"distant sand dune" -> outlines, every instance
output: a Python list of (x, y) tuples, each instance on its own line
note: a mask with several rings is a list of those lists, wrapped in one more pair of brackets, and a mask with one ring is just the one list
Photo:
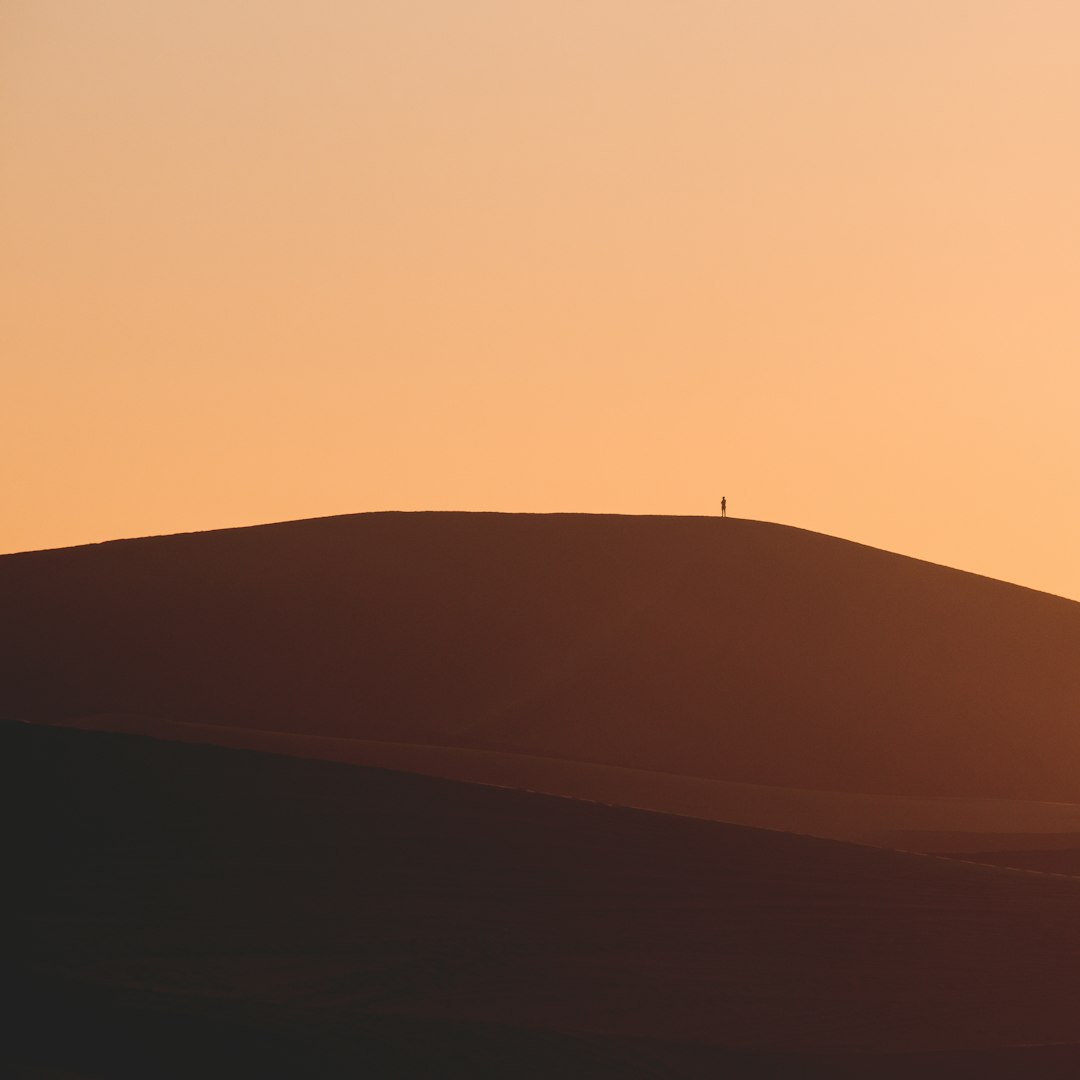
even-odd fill
[(768, 786), (880, 794), (1080, 802), (1080, 604), (793, 528), (741, 520), (450, 513), (362, 515), (0, 557), (0, 717), (43, 721), (122, 714), (420, 746), (457, 747)]

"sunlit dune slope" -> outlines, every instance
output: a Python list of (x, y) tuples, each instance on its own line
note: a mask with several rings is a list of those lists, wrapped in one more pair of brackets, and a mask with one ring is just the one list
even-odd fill
[(39, 720), (118, 713), (393, 742), (464, 746), (760, 784), (878, 793), (985, 796), (1080, 802), (1080, 604), (801, 530), (741, 520), (555, 515), (432, 514), (361, 515), (10, 556), (0, 559), (0, 715)]
[[(786, 1051), (923, 1050), (1069, 1042), (1080, 1024), (1080, 881), (350, 766), (93, 732), (5, 724), (0, 730), (5, 758), (20, 763), (9, 789), (30, 812), (9, 853), (20, 926), (17, 954), (20, 1010), (66, 1035), (45, 1050), (76, 1056), (91, 1016), (135, 1033), (164, 1016), (180, 1017), (181, 1043), (165, 1055), (197, 1053), (199, 1039), (226, 1038), (231, 1024), (245, 1024), (245, 1046), (260, 1047), (250, 1025), (262, 1023), (273, 1040), (292, 1030), (331, 1046), (337, 1038), (361, 1039), (375, 1017), (692, 1044)], [(129, 1043), (106, 1039), (102, 1053), (123, 1054)]]

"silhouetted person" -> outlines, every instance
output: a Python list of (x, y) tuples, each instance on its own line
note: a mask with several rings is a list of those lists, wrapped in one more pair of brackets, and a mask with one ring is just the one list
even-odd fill
[(722, 497), (721, 504), (721, 516), (726, 519), (727, 513), (727, 502), (726, 497)]

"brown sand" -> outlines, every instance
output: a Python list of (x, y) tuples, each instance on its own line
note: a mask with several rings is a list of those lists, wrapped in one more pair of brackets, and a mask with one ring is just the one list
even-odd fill
[(197, 724), (130, 716), (93, 716), (63, 725), (93, 730), (143, 734), (172, 741), (198, 743), (369, 766), (706, 819), (921, 852), (953, 852), (998, 849), (1040, 850), (1076, 847), (1080, 838), (1080, 805), (1016, 800), (873, 795), (762, 786), (557, 759), (460, 747), (425, 746)]
[(466, 514), (372, 514), (3, 557), (0, 561), (0, 715), (35, 720), (125, 714), (386, 742), (465, 747), (761, 785), (880, 794), (1079, 801), (1080, 604), (796, 529), (740, 520)]
[[(130, 1077), (368, 1075), (383, 1077), (1068, 1076), (1080, 1074), (1080, 882), (1064, 875), (1078, 872), (1080, 604), (797, 530), (754, 522), (569, 516), (378, 514), (0, 557), (0, 715), (33, 723), (0, 725), (16, 841), (8, 862), (16, 905), (7, 1074)], [(941, 852), (955, 859), (882, 851), (812, 835)]]
[[(724, 1054), (767, 1055), (765, 1075), (934, 1075), (927, 1061), (985, 1066), (999, 1060), (987, 1048), (1038, 1044), (1060, 1064), (1080, 1022), (1080, 881), (336, 764), (92, 732), (5, 725), (4, 758), (21, 763), (9, 789), (27, 817), (8, 865), (19, 883), (18, 1021), (9, 1051), (89, 1075), (190, 1075), (226, 1075), (234, 1054), (264, 1075), (316, 1075), (311, 1055), (333, 1056), (323, 1075), (351, 1075), (377, 1051), (401, 1065), (434, 1038), (443, 1066), (372, 1075), (621, 1075), (679, 1076), (716, 1076)], [(539, 1033), (548, 1033), (538, 1072), (529, 1061)], [(1032, 1052), (1000, 1054), (1031, 1072)]]
[(1080, 837), (1073, 836), (1073, 842), (1076, 846), (1069, 848), (1062, 847), (1048, 848), (1029, 840), (1030, 846), (1013, 848), (981, 849), (949, 853), (951, 857), (966, 861), (1080, 878)]

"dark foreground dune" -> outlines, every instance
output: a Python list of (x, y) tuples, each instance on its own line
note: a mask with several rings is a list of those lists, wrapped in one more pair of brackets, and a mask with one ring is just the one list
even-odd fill
[(1080, 1061), (1071, 1044), (1080, 1028), (1080, 881), (358, 767), (101, 733), (6, 724), (0, 732), (18, 824), (8, 862), (20, 931), (10, 976), (15, 1004), (7, 1058), (84, 1076), (849, 1076), (1070, 1075)]
[(804, 531), (752, 521), (568, 515), (372, 514), (0, 557), (0, 716), (49, 721), (114, 714), (423, 745), (468, 747), (764, 785), (883, 794), (986, 797), (1079, 802), (1080, 604)]

